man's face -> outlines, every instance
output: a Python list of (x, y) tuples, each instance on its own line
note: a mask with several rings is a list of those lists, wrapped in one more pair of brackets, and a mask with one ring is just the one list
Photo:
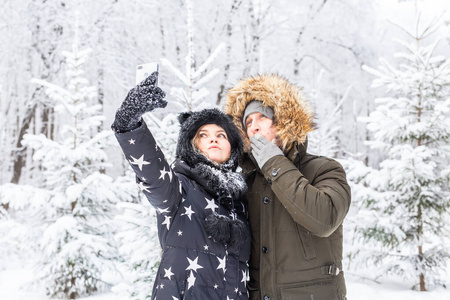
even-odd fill
[(276, 138), (277, 130), (275, 126), (273, 126), (273, 121), (260, 112), (256, 112), (247, 116), (245, 123), (247, 130), (247, 134), (249, 138), (253, 137), (257, 133), (264, 137), (270, 141), (272, 141)]

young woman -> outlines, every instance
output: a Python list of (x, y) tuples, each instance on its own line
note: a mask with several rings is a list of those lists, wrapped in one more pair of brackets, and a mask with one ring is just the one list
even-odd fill
[(199, 112), (186, 112), (179, 115), (180, 129), (176, 153), (177, 160), (170, 167), (142, 118), (142, 114), (158, 107), (165, 107), (167, 102), (163, 100), (165, 94), (160, 88), (155, 86), (157, 76), (156, 72), (131, 90), (118, 110), (112, 127), (125, 155), (136, 174), (138, 185), (156, 210), (157, 215), (159, 239), (162, 249), (162, 255), (152, 294), (152, 299), (218, 299), (248, 299), (246, 284), (248, 270), (247, 263), (250, 253), (250, 231), (246, 218), (246, 211), (241, 200), (246, 190), (246, 184), (241, 174), (236, 172), (238, 160), (242, 153), (242, 143), (238, 130), (228, 116), (216, 109), (206, 109)]

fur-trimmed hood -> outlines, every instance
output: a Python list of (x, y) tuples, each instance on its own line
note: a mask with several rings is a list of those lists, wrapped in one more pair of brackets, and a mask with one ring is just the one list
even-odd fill
[(302, 144), (306, 142), (307, 138), (307, 134), (315, 129), (314, 114), (303, 94), (301, 88), (291, 83), (287, 79), (275, 74), (270, 74), (266, 75), (259, 75), (241, 79), (234, 87), (228, 90), (226, 103), (224, 108), (225, 113), (231, 116), (243, 139), (245, 152), (249, 152), (251, 148), (249, 140), (243, 126), (242, 118), (246, 107), (251, 100), (258, 100), (263, 102), (265, 106), (271, 107), (274, 111), (274, 121), (278, 130), (278, 136), (281, 141), (283, 151), (288, 151), (294, 143)]

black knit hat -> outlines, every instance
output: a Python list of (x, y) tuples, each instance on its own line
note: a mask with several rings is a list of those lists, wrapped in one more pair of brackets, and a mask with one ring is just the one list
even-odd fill
[(192, 112), (192, 111), (181, 113), (178, 117), (180, 128), (176, 152), (176, 157), (182, 160), (191, 167), (195, 167), (199, 163), (203, 163), (210, 164), (211, 162), (203, 155), (199, 155), (199, 153), (193, 149), (191, 141), (195, 136), (199, 128), (208, 124), (216, 124), (225, 130), (231, 147), (231, 153), (230, 157), (221, 167), (221, 168), (235, 171), (238, 164), (239, 158), (243, 152), (243, 143), (238, 130), (229, 116), (217, 109), (206, 109), (196, 112)]

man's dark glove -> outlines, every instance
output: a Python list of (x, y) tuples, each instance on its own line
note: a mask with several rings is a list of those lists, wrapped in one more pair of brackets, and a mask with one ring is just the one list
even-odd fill
[(278, 146), (259, 134), (257, 134), (250, 138), (252, 149), (252, 154), (261, 170), (265, 163), (271, 158), (275, 156), (280, 155), (284, 156), (283, 152)]
[(164, 100), (165, 94), (156, 84), (158, 76), (158, 72), (154, 72), (139, 84), (129, 91), (125, 99), (117, 111), (115, 117), (115, 119), (111, 127), (116, 132), (125, 132), (130, 131), (138, 127), (140, 123), (143, 114), (151, 111), (157, 108), (163, 108), (167, 105), (167, 101)]

